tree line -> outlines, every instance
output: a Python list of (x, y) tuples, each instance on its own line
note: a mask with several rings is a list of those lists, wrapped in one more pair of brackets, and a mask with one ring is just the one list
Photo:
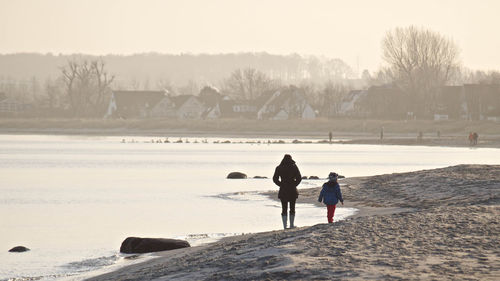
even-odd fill
[(318, 109), (335, 110), (350, 90), (385, 84), (397, 85), (407, 97), (406, 110), (420, 116), (427, 116), (435, 110), (437, 93), (440, 87), (446, 85), (460, 85), (464, 83), (481, 83), (500, 84), (500, 73), (496, 71), (471, 71), (461, 65), (459, 47), (453, 40), (431, 30), (409, 26), (388, 31), (382, 39), (382, 58), (386, 65), (374, 73), (365, 70), (358, 79), (351, 67), (339, 59), (330, 59), (312, 56), (304, 57), (298, 55), (282, 56), (259, 53), (208, 55), (171, 55), (149, 54), (129, 56), (107, 56), (98, 58), (89, 56), (71, 56), (55, 57), (58, 64), (43, 81), (35, 75), (27, 79), (15, 79), (5, 73), (15, 73), (19, 78), (19, 66), (15, 61), (25, 57), (44, 62), (50, 61), (51, 55), (1, 55), (0, 59), (9, 63), (0, 65), (0, 91), (26, 102), (35, 103), (39, 115), (100, 117), (108, 104), (111, 89), (163, 90), (172, 95), (188, 94), (197, 95), (204, 86), (210, 85), (234, 99), (253, 100), (287, 85), (294, 85), (302, 90), (311, 104)]

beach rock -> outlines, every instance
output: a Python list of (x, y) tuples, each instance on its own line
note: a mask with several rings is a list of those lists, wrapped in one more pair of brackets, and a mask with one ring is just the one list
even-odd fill
[(302, 176), (302, 179), (307, 179), (309, 177), (305, 176)]
[(183, 240), (176, 239), (156, 238), (147, 238), (131, 237), (127, 237), (122, 243), (120, 248), (120, 252), (123, 253), (131, 254), (146, 253), (162, 251), (177, 249), (181, 248), (190, 247), (190, 245), (187, 241)]
[(310, 176), (309, 179), (319, 179), (319, 177), (317, 176)]
[(344, 178), (346, 177), (342, 175), (338, 175), (339, 180), (340, 179)]
[(267, 179), (267, 177), (263, 176), (255, 176), (252, 178), (257, 179)]
[(232, 172), (227, 175), (228, 180), (229, 179), (246, 179), (247, 177), (247, 175), (243, 173), (239, 172)]
[(30, 249), (26, 247), (22, 246), (17, 246), (9, 250), (9, 252), (23, 252), (30, 251)]

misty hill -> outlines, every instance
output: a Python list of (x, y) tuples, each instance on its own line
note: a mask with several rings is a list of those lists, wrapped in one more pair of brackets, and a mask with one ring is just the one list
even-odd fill
[(210, 54), (182, 54), (178, 55), (151, 53), (128, 55), (115, 55), (95, 56), (78, 54), (74, 55), (58, 55), (30, 53), (21, 53), (17, 54), (0, 54), (0, 81), (13, 80), (21, 81), (35, 78), (40, 81), (48, 79), (55, 79), (61, 75), (60, 68), (69, 60), (74, 58), (90, 60), (100, 58), (106, 63), (106, 67), (110, 73), (116, 76), (115, 87), (131, 88), (157, 88), (159, 83), (166, 83), (179, 86), (192, 82), (200, 84), (211, 84), (216, 85), (229, 76), (232, 71), (239, 68), (254, 68), (265, 73), (274, 79), (279, 79), (286, 83), (296, 83), (306, 79), (315, 82), (322, 82), (327, 80), (350, 78), (354, 76), (353, 69), (341, 60), (312, 56), (302, 56), (295, 54), (283, 56), (264, 53)]

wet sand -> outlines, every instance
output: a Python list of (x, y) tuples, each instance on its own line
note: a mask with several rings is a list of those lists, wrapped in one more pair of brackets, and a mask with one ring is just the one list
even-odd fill
[[(460, 165), (446, 168), (341, 180), (346, 206), (360, 208), (358, 215), (344, 221), (297, 228), (231, 237), (208, 245), (158, 253), (158, 258), (89, 279), (94, 280), (330, 280), (340, 279), (357, 280), (375, 279), (384, 280), (420, 279), (447, 280), (500, 280), (500, 165)], [(301, 190), (300, 202), (316, 202), (320, 187)], [(277, 198), (275, 192), (267, 195)]]

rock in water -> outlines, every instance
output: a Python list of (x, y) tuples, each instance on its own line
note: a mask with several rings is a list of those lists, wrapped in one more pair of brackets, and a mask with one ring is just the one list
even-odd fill
[(9, 252), (23, 252), (30, 251), (30, 249), (26, 247), (22, 246), (17, 246), (9, 250)]
[(162, 251), (177, 249), (181, 248), (190, 247), (190, 245), (187, 241), (183, 240), (176, 239), (156, 238), (147, 238), (131, 237), (127, 237), (122, 243), (120, 248), (120, 252), (129, 254), (142, 253), (146, 253)]
[(232, 172), (228, 174), (227, 178), (230, 179), (246, 179), (247, 177), (247, 175), (243, 173), (239, 172)]
[(319, 179), (319, 177), (317, 176), (309, 176), (309, 179)]

